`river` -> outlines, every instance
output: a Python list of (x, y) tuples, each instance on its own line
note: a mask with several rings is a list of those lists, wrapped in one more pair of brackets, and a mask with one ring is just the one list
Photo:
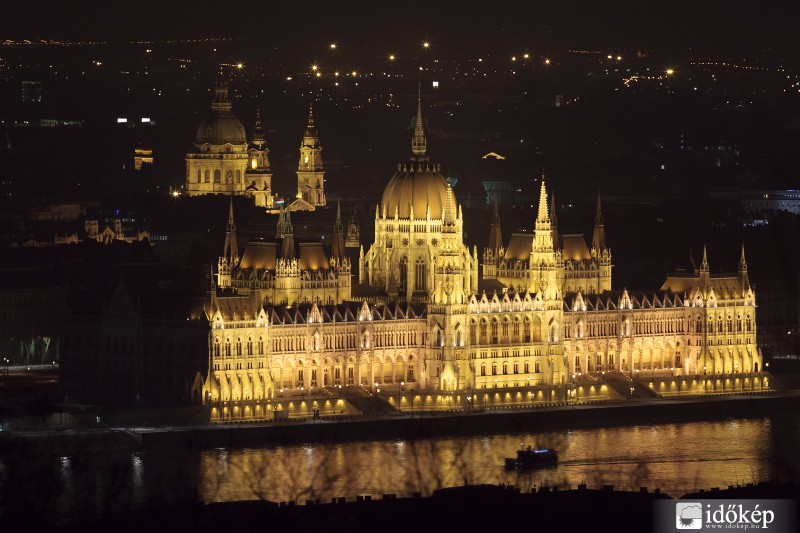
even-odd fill
[[(251, 499), (304, 502), (311, 498), (329, 502), (331, 497), (379, 496), (388, 492), (402, 496), (417, 492), (427, 495), (437, 488), (471, 483), (513, 484), (525, 490), (542, 485), (574, 486), (585, 481), (590, 488), (609, 484), (621, 489), (658, 488), (676, 498), (690, 491), (765, 480), (797, 482), (800, 475), (800, 417), (782, 414), (766, 418), (607, 427), (532, 433), (496, 434), (422, 440), (395, 440), (179, 451), (152, 451), (129, 453), (88, 453), (65, 457), (34, 457), (0, 460), (0, 507), (29, 509), (57, 522), (125, 507), (198, 501), (209, 502)], [(557, 468), (521, 473), (503, 470), (504, 457), (513, 456), (520, 444), (555, 448), (561, 457)]]

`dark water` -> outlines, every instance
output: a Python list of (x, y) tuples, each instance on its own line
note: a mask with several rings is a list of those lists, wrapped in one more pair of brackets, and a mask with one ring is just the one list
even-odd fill
[[(38, 457), (0, 460), (0, 509), (30, 509), (57, 521), (133, 506), (194, 501), (206, 502), (261, 498), (276, 501), (295, 500), (301, 503), (308, 499), (395, 493), (402, 496), (418, 491), (427, 494), (440, 487), (482, 483), (510, 483), (525, 489), (542, 484), (572, 486), (585, 482), (592, 488), (608, 483), (620, 488), (657, 487), (675, 497), (697, 489), (767, 480), (800, 482), (800, 417), (783, 415), (759, 419), (733, 419), (729, 421), (627, 426), (527, 434), (490, 435), (414, 441), (404, 440), (170, 452), (79, 454), (69, 457)], [(556, 468), (526, 473), (508, 472), (503, 469), (504, 456), (513, 456), (520, 443), (556, 448), (561, 460)]]

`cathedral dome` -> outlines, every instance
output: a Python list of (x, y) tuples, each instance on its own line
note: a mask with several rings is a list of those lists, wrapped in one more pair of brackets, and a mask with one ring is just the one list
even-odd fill
[(211, 106), (211, 112), (200, 124), (197, 131), (195, 144), (243, 144), (247, 142), (246, 134), (243, 125), (231, 111), (232, 107), (228, 97), (228, 89), (226, 83), (218, 83), (214, 90), (214, 99)]
[(400, 165), (398, 170), (388, 183), (384, 191), (381, 202), (381, 210), (391, 219), (398, 211), (400, 218), (411, 218), (411, 205), (413, 205), (414, 217), (418, 219), (425, 219), (429, 208), (431, 219), (442, 219), (447, 197), (447, 181), (439, 172), (439, 166), (430, 164), (426, 161), (412, 161), (404, 165)]
[(197, 131), (196, 140), (196, 144), (224, 144), (228, 143), (235, 144), (242, 144), (247, 142), (246, 136), (243, 125), (236, 116), (231, 113), (224, 114), (212, 113), (202, 121)]

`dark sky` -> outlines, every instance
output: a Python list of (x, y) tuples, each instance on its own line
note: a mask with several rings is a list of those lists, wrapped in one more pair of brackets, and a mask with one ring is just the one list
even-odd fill
[(280, 1), (156, 2), (141, 0), (136, 2), (54, 1), (9, 3), (14, 16), (0, 16), (0, 39), (13, 38), (113, 39), (122, 40), (218, 37), (247, 37), (290, 46), (315, 46), (334, 41), (353, 47), (368, 45), (391, 49), (428, 39), (433, 43), (455, 48), (477, 48), (503, 43), (560, 49), (576, 47), (597, 48), (659, 48), (666, 49), (705, 48), (752, 51), (771, 47), (790, 51), (793, 17), (773, 3), (737, 0), (654, 1), (508, 1), (483, 3), (423, 0), (405, 1)]

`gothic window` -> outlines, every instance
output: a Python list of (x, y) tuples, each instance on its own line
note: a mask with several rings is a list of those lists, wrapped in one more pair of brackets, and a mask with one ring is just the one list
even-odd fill
[(752, 331), (751, 330), (752, 325), (751, 318), (748, 314), (746, 317), (745, 325), (747, 333), (748, 332)]
[(478, 343), (478, 339), (476, 335), (477, 331), (477, 327), (475, 323), (471, 323), (470, 326), (470, 332), (471, 342), (476, 343)]
[(480, 375), (482, 376), (486, 376), (486, 366), (485, 364), (481, 364), (480, 371)]
[(259, 355), (263, 355), (264, 353), (264, 346), (263, 337), (259, 337), (258, 344), (258, 353)]
[(523, 342), (530, 342), (531, 338), (531, 325), (528, 318), (526, 316), (523, 329)]
[(528, 363), (527, 360), (524, 364), (523, 369), (525, 374), (529, 373), (530, 371), (529, 361)]
[(703, 324), (702, 319), (701, 317), (697, 317), (696, 324), (696, 329), (695, 333), (702, 333), (702, 328)]
[[(541, 371), (540, 366), (540, 362), (538, 361), (537, 360), (534, 364), (534, 372), (536, 373), (540, 373)], [(576, 362), (577, 360), (577, 355), (576, 357)]]
[(733, 330), (732, 323), (732, 318), (729, 314), (727, 317), (727, 330), (725, 331), (730, 332), (734, 331)]
[(508, 373), (508, 364), (507, 362), (503, 362), (502, 367), (502, 371), (503, 375), (507, 375)]
[(215, 339), (214, 343), (213, 352), (214, 357), (216, 358), (220, 357), (220, 344), (218, 339)]
[(737, 315), (736, 324), (736, 331), (740, 333), (742, 332), (742, 320), (741, 315)]
[(297, 385), (300, 386), (304, 386), (304, 369), (300, 368), (302, 369), (298, 369), (297, 374)]
[(493, 344), (498, 344), (499, 341), (498, 336), (498, 324), (496, 320), (497, 319), (493, 319), (491, 326), (491, 333), (492, 337), (491, 342)]
[(423, 258), (419, 257), (416, 261), (415, 270), (415, 290), (426, 290), (426, 273), (425, 262)]
[(237, 338), (235, 348), (235, 355), (237, 356), (241, 356), (242, 354), (242, 343), (241, 338)]
[(497, 365), (496, 363), (492, 363), (491, 368), (492, 375), (497, 375)]
[(461, 330), (458, 330), (456, 334), (456, 346), (463, 346), (462, 335)]
[(710, 334), (714, 333), (713, 318), (714, 317), (709, 317), (708, 320), (707, 328), (707, 332)]
[(230, 339), (228, 338), (226, 338), (225, 345), (225, 357), (230, 357), (231, 355), (231, 346)]
[(197, 179), (197, 183), (201, 183), (202, 178), (201, 175), (201, 170), (199, 169), (197, 169), (196, 175)]
[(400, 273), (398, 283), (398, 288), (401, 293), (407, 291), (408, 266), (408, 257), (403, 257), (400, 262)]
[(513, 365), (513, 374), (518, 374), (519, 372), (519, 367), (518, 362), (514, 362)]
[(480, 326), (480, 338), (485, 344), (488, 338), (487, 328), (487, 324), (485, 320), (482, 320)]
[(509, 329), (509, 322), (504, 320), (502, 326), (502, 334), (504, 339), (508, 339)]
[(214, 172), (214, 183), (216, 184), (220, 184), (221, 182), (221, 173), (220, 169), (215, 169)]
[(722, 316), (720, 315), (717, 320), (717, 333), (724, 333), (723, 326)]
[(248, 337), (247, 342), (247, 347), (246, 345), (247, 351), (246, 353), (249, 357), (249, 355), (253, 355), (253, 347), (252, 338), (250, 337)]
[(515, 320), (513, 324), (513, 335), (516, 341), (517, 338), (518, 340), (520, 328), (519, 327), (519, 322)]
[(210, 172), (207, 168), (204, 172), (204, 182), (206, 183), (210, 183)]
[(237, 169), (235, 172), (235, 182), (237, 183), (241, 183), (241, 170)]

